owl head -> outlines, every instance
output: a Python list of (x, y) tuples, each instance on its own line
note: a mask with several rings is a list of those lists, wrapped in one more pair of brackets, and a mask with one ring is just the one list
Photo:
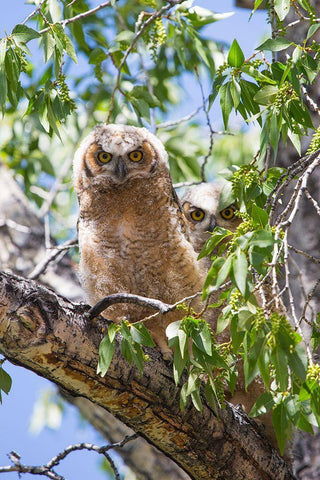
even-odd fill
[(215, 182), (213, 183), (203, 183), (199, 185), (191, 187), (184, 195), (181, 200), (183, 211), (190, 227), (190, 239), (195, 251), (200, 252), (205, 242), (209, 237), (214, 228), (218, 226), (234, 231), (241, 222), (241, 219), (235, 215), (236, 210), (236, 206), (232, 204), (226, 208), (220, 209), (219, 205), (220, 195), (223, 187), (222, 183)]
[(84, 190), (92, 185), (102, 185), (115, 187), (118, 185), (124, 184), (134, 177), (146, 177), (152, 175), (159, 165), (164, 166), (168, 171), (169, 167), (167, 154), (161, 141), (158, 139), (146, 129), (132, 126), (113, 124), (107, 125), (103, 124), (99, 124), (82, 142), (75, 155), (74, 162), (74, 181), (75, 187), (78, 192)]

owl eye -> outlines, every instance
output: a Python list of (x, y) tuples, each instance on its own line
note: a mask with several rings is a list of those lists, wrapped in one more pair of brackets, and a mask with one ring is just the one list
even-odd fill
[(112, 156), (109, 152), (101, 151), (99, 153), (98, 151), (97, 157), (98, 161), (105, 164), (110, 162), (112, 160)]
[(228, 207), (226, 208), (220, 212), (221, 217), (227, 220), (231, 220), (234, 217), (235, 213), (235, 209), (231, 207)]
[(137, 150), (130, 152), (128, 156), (131, 161), (135, 162), (139, 162), (143, 157), (143, 152), (140, 151), (140, 150)]
[(192, 211), (190, 215), (192, 220), (198, 222), (203, 220), (205, 216), (205, 212), (201, 209), (196, 209)]

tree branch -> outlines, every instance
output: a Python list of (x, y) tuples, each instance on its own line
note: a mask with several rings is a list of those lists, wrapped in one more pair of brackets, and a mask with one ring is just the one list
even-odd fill
[(269, 479), (280, 480), (294, 480), (288, 467), (272, 448), (254, 423), (241, 412), (228, 405), (219, 414), (219, 421), (203, 398), (203, 411), (199, 414), (191, 404), (181, 413), (179, 405), (179, 391), (175, 386), (171, 370), (155, 349), (146, 349), (151, 360), (145, 364), (143, 376), (125, 361), (118, 345), (108, 373), (103, 379), (96, 374), (98, 350), (102, 335), (99, 328), (103, 324), (90, 322), (87, 316), (88, 306), (74, 304), (32, 281), (4, 273), (0, 273), (0, 350), (10, 361), (29, 369), (61, 386), (70, 394), (86, 397), (112, 413), (164, 452), (184, 469), (194, 479), (240, 480), (243, 476), (241, 472), (245, 471), (247, 480)]

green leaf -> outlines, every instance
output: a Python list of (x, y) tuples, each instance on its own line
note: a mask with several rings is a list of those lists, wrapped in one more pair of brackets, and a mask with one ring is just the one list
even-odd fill
[(267, 212), (263, 209), (254, 204), (252, 207), (251, 214), (253, 218), (254, 222), (262, 227), (264, 227), (267, 225), (269, 218), (269, 216)]
[(270, 247), (273, 247), (276, 242), (275, 241), (273, 235), (271, 231), (262, 230), (258, 230), (254, 235), (251, 241), (250, 242), (250, 247), (257, 245), (260, 248)]
[(0, 366), (0, 392), (1, 390), (4, 391), (7, 395), (10, 392), (12, 384), (12, 380), (9, 374)]
[(148, 105), (149, 106), (153, 108), (158, 106), (160, 105), (158, 100), (154, 95), (150, 93), (147, 87), (143, 86), (136, 86), (130, 91), (130, 96), (140, 100), (144, 100)]
[(263, 105), (267, 105), (272, 103), (274, 99), (278, 92), (278, 87), (277, 87), (273, 85), (267, 85), (263, 87), (254, 95), (253, 100), (259, 104)]
[(247, 282), (248, 264), (246, 256), (244, 252), (238, 249), (235, 256), (233, 260), (233, 272), (236, 285), (240, 292), (245, 298), (247, 291)]
[(226, 208), (232, 204), (235, 200), (235, 196), (233, 192), (232, 185), (232, 183), (228, 181), (224, 183), (219, 198), (219, 211), (220, 211)]
[(312, 24), (309, 29), (307, 35), (306, 40), (307, 40), (315, 34), (320, 27), (320, 24), (318, 23), (314, 23), (316, 24)]
[(185, 383), (182, 387), (180, 393), (180, 410), (183, 411), (187, 403), (187, 393), (186, 395), (187, 389), (187, 383)]
[(120, 42), (126, 42), (130, 44), (131, 44), (135, 36), (135, 33), (129, 30), (123, 30), (115, 36), (115, 41)]
[(277, 382), (281, 391), (284, 392), (288, 389), (288, 370), (287, 357), (285, 352), (280, 347), (276, 346), (273, 350), (271, 354), (271, 360), (275, 369), (276, 377)]
[(130, 332), (133, 339), (136, 343), (146, 346), (151, 347), (155, 347), (155, 344), (149, 333), (147, 329), (144, 325), (143, 323), (139, 323), (135, 324), (130, 327)]
[(183, 358), (181, 354), (181, 352), (179, 347), (176, 343), (174, 350), (173, 363), (173, 371), (175, 384), (178, 385), (182, 373), (185, 367), (187, 362), (187, 358)]
[(290, 429), (289, 430), (290, 424), (289, 419), (287, 414), (284, 402), (282, 402), (274, 407), (272, 418), (273, 424), (275, 431), (280, 451), (281, 455), (283, 455), (288, 437), (289, 437)]
[(183, 330), (179, 329), (178, 332), (179, 346), (182, 359), (183, 358), (185, 358), (187, 342), (187, 336), (185, 332)]
[(229, 324), (230, 320), (230, 318), (222, 313), (221, 313), (218, 318), (216, 330), (216, 334), (218, 335), (223, 331), (226, 329)]
[(288, 362), (289, 366), (294, 373), (303, 381), (304, 381), (306, 377), (307, 367), (308, 362), (305, 350), (302, 345), (297, 345), (295, 346), (295, 350), (293, 353), (289, 348), (288, 357)]
[(200, 338), (201, 338), (205, 353), (210, 356), (212, 353), (212, 337), (211, 332), (212, 334), (210, 327), (205, 323), (202, 327), (202, 329), (200, 333)]
[(224, 261), (221, 267), (218, 272), (216, 279), (215, 286), (218, 287), (224, 282), (229, 274), (234, 257), (232, 254), (225, 259), (223, 259)]
[(112, 343), (116, 335), (119, 331), (120, 330), (120, 326), (118, 324), (112, 323), (111, 323), (108, 328), (108, 336), (111, 343)]
[(116, 345), (115, 341), (111, 342), (108, 335), (103, 338), (103, 339), (100, 344), (99, 349), (99, 358), (97, 370), (97, 374), (101, 373), (101, 376), (104, 377), (108, 370), (112, 360), (115, 351)]
[(36, 31), (31, 28), (26, 26), (26, 25), (19, 24), (14, 27), (14, 28), (12, 32), (12, 36), (17, 43), (26, 43), (33, 39), (41, 37), (40, 36), (40, 34)]
[(202, 411), (202, 404), (200, 395), (200, 391), (198, 390), (196, 390), (192, 392), (191, 395), (192, 402), (195, 408), (200, 412)]
[(270, 38), (263, 42), (260, 46), (255, 49), (258, 50), (262, 50), (279, 51), (283, 50), (287, 48), (291, 45), (292, 45), (292, 42), (283, 37), (279, 37), (274, 39)]
[(238, 106), (239, 106), (241, 94), (241, 89), (239, 83), (233, 78), (231, 83), (230, 86), (230, 90), (233, 101), (234, 107), (236, 110)]
[(283, 21), (289, 12), (290, 8), (290, 0), (274, 0), (274, 9), (280, 21)]
[(244, 55), (236, 39), (234, 39), (228, 54), (228, 62), (230, 66), (238, 68), (244, 63), (245, 59)]
[(173, 338), (178, 337), (178, 332), (181, 324), (181, 320), (177, 321), (170, 323), (166, 329), (166, 335), (169, 341), (175, 339)]
[(197, 27), (201, 27), (232, 16), (234, 12), (219, 13), (215, 13), (205, 8), (198, 6), (193, 6), (188, 12), (185, 16), (190, 20), (193, 26)]
[(77, 57), (75, 49), (73, 44), (70, 38), (65, 33), (65, 51), (70, 58), (76, 63), (78, 62)]
[(223, 116), (224, 126), (227, 130), (229, 117), (233, 107), (233, 99), (231, 93), (231, 87), (230, 89), (231, 82), (227, 82), (221, 86), (219, 90), (220, 102), (221, 107)]
[(264, 414), (271, 410), (275, 404), (272, 394), (268, 392), (264, 392), (257, 400), (253, 406), (249, 414), (249, 416), (254, 417)]

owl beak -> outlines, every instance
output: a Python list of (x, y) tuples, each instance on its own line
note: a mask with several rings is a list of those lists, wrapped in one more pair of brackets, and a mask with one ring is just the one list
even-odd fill
[(217, 224), (216, 219), (214, 215), (213, 214), (210, 218), (209, 226), (208, 228), (208, 232), (212, 233), (214, 228), (218, 225)]
[(127, 174), (128, 172), (128, 170), (124, 161), (122, 158), (123, 157), (119, 157), (117, 162), (116, 165), (114, 173), (119, 180), (123, 180)]

